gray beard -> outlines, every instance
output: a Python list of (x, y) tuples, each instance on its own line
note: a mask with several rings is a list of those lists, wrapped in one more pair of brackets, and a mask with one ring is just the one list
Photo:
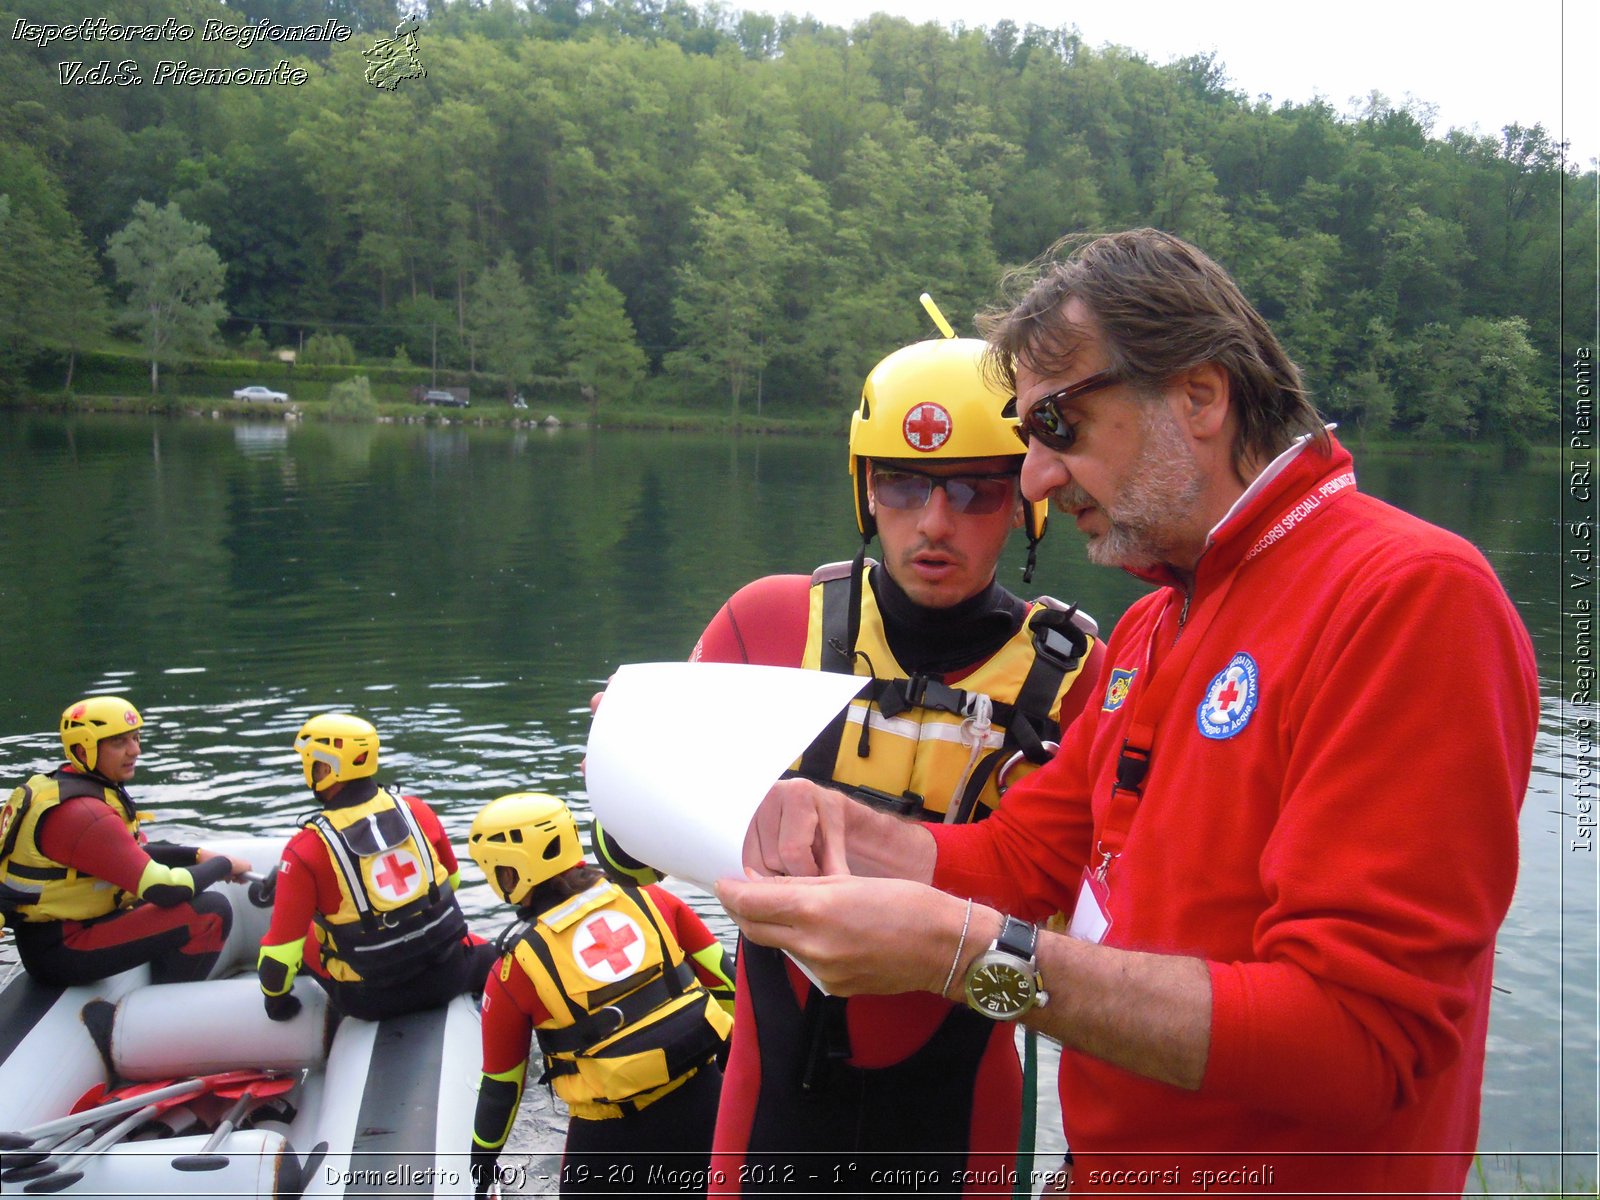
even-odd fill
[[(1086, 556), (1095, 564), (1145, 572), (1170, 561), (1180, 530), (1188, 524), (1203, 491), (1201, 475), (1186, 441), (1182, 437), (1170, 412), (1164, 405), (1151, 405), (1144, 416), (1145, 443), (1114, 506), (1100, 505), (1110, 525), (1105, 533), (1089, 537)], [(1080, 501), (1089, 497), (1075, 487), (1066, 494)]]

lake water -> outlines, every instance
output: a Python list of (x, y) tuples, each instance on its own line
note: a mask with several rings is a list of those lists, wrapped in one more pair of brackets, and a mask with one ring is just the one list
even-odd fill
[[(590, 696), (620, 663), (682, 659), (725, 596), (753, 577), (848, 557), (855, 549), (842, 431), (836, 439), (310, 424), (0, 412), (0, 777), (14, 782), (57, 759), (55, 722), (66, 701), (94, 690), (126, 693), (152, 723), (134, 793), (162, 824), (288, 835), (309, 806), (291, 740), (306, 716), (350, 708), (372, 719), (384, 739), (384, 773), (433, 803), (459, 846), (480, 805), (512, 789), (550, 790), (585, 808), (580, 771)], [(1523, 811), (1520, 888), (1499, 942), (1496, 995), (1485, 1084), (1480, 1190), (1518, 1193), (1556, 1181), (1560, 1158), (1593, 1184), (1596, 1143), (1596, 874), (1593, 856), (1574, 852), (1569, 759), (1580, 713), (1562, 703), (1563, 620), (1561, 472), (1552, 464), (1508, 468), (1429, 457), (1379, 458), (1356, 453), (1361, 487), (1474, 540), (1493, 562), (1534, 636), (1546, 699), (1532, 785)], [(1124, 574), (1086, 565), (1078, 537), (1063, 520), (1044, 543), (1036, 587), (1085, 606), (1107, 629), (1142, 587)], [(483, 931), (498, 929), (502, 912), (468, 860), (463, 904)], [(1470, 630), (1439, 630), (1440, 653), (1471, 653)], [(712, 714), (662, 713), (697, 738)], [(1060, 1147), (1055, 1114), (1040, 1115), (1041, 1145)], [(730, 928), (709, 897), (693, 901), (722, 934)], [(1020, 548), (1001, 575), (1019, 587)]]

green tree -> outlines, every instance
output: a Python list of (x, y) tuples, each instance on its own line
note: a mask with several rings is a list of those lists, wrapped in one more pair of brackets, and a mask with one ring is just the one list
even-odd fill
[(309, 365), (353, 365), (357, 360), (355, 349), (347, 335), (318, 332), (307, 339), (299, 361)]
[(65, 387), (70, 390), (77, 351), (101, 338), (109, 326), (109, 307), (96, 261), (86, 245), (61, 184), (40, 155), (25, 146), (0, 139), (0, 374), (14, 374), (49, 351), (66, 356)]
[(561, 355), (566, 376), (578, 384), (589, 401), (592, 415), (596, 415), (602, 400), (629, 399), (643, 378), (647, 360), (635, 339), (635, 329), (625, 310), (622, 295), (597, 267), (587, 272), (579, 281), (565, 317), (560, 322), (557, 329), (562, 342)]
[(778, 318), (774, 285), (789, 248), (785, 229), (762, 220), (740, 195), (728, 193), (715, 212), (702, 210), (695, 223), (700, 236), (694, 260), (678, 268), (679, 291), (673, 310), (687, 347), (668, 356), (669, 369), (708, 376), (727, 388), (732, 419), (737, 423), (742, 395), (752, 379), (758, 378), (767, 361), (769, 344)]
[(263, 360), (268, 357), (270, 350), (264, 335), (259, 325), (252, 325), (245, 338), (241, 341), (240, 351), (250, 358)]
[(1507, 445), (1515, 445), (1555, 419), (1551, 400), (1538, 385), (1538, 355), (1527, 337), (1528, 327), (1519, 316), (1500, 320), (1469, 318), (1456, 327), (1438, 323), (1425, 326), (1410, 342), (1398, 348), (1398, 394), (1404, 398), (1401, 417), (1426, 438), (1459, 437), (1475, 439), (1482, 433), (1498, 434)]
[(110, 322), (107, 301), (92, 258), (74, 227), (63, 237), (52, 237), (32, 210), (0, 194), (0, 372), (14, 373), (49, 349), (66, 356), (64, 388), (70, 390), (77, 351), (103, 336)]
[(548, 339), (540, 311), (512, 254), (508, 250), (496, 263), (479, 274), (468, 293), (467, 327), (474, 353), (491, 370), (505, 376), (508, 401), (519, 384), (528, 380), (540, 366)]
[(223, 261), (207, 243), (208, 228), (185, 219), (175, 202), (160, 208), (143, 199), (136, 204), (130, 222), (109, 239), (107, 252), (116, 269), (119, 282), (128, 292), (123, 320), (136, 330), (150, 362), (152, 395), (159, 390), (159, 364), (182, 351), (203, 349), (213, 341), (217, 325), (227, 314), (220, 297), (225, 273)]

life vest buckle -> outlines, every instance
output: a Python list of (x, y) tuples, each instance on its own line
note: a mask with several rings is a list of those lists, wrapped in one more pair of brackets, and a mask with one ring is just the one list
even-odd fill
[[(590, 1017), (589, 1026), (595, 1033), (594, 1041), (598, 1042), (615, 1034), (626, 1024), (627, 1018), (621, 1009), (613, 1004), (594, 1010)], [(605, 1021), (611, 1022), (611, 1026), (608, 1030), (602, 1027)]]
[(1116, 788), (1137, 794), (1141, 792), (1143, 782), (1149, 767), (1151, 754), (1149, 750), (1132, 745), (1125, 740), (1118, 756), (1116, 771)]
[[(1016, 768), (1030, 761), (1027, 751), (1019, 750), (1009, 757), (996, 774), (996, 783), (997, 791), (1002, 794), (1011, 786), (1009, 777)], [(1044, 740), (1039, 744), (1048, 757), (1053, 757), (1059, 750), (1059, 743), (1051, 740)]]

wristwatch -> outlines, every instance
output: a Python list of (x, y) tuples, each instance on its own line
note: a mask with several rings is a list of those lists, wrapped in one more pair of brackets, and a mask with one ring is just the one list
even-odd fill
[(1049, 1000), (1034, 954), (1038, 931), (1038, 926), (1007, 915), (996, 941), (971, 964), (965, 976), (965, 995), (969, 1006), (981, 1014), (996, 1020), (1015, 1020), (1036, 1006), (1044, 1006)]

